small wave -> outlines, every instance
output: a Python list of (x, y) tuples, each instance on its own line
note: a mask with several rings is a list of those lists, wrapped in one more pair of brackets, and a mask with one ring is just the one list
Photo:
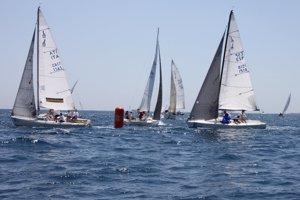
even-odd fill
[(122, 168), (117, 168), (116, 171), (122, 173), (129, 173), (129, 169), (125, 167), (120, 167)]
[(160, 120), (158, 124), (160, 126), (166, 126), (166, 124)]
[(13, 138), (6, 140), (1, 141), (1, 144), (30, 144), (43, 143), (47, 144), (49, 143), (41, 141), (38, 139), (34, 138), (20, 137), (16, 137), (18, 138)]
[(107, 126), (92, 126), (93, 129), (116, 129), (111, 125)]
[(274, 131), (299, 131), (300, 129), (300, 127), (290, 126), (267, 126), (267, 130)]
[(226, 160), (238, 160), (241, 158), (239, 156), (232, 154), (226, 154), (228, 153), (224, 154), (218, 157), (219, 159)]

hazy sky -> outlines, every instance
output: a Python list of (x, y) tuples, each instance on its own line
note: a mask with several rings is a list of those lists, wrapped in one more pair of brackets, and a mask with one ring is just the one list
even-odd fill
[(300, 65), (300, 1), (296, 0), (185, 0), (47, 0), (43, 1), (29, 0), (0, 0), (0, 63), (1, 68), (0, 79), (0, 89), (1, 93), (0, 108), (12, 108), (19, 84), (29, 47), (36, 20), (37, 8), (40, 5), (60, 52), (61, 59), (66, 70), (68, 81), (71, 86), (78, 80), (74, 95), (78, 108), (81, 101), (84, 109), (97, 110), (113, 110), (117, 106), (122, 106), (126, 109), (139, 107), (154, 56), (157, 28), (160, 28), (160, 43), (163, 72), (163, 87), (164, 105), (168, 104), (169, 98), (171, 58), (174, 60), (181, 74), (185, 90), (186, 106), (185, 111), (190, 112), (216, 50), (218, 44), (227, 24), (230, 11), (233, 8), (240, 31), (242, 41), (256, 96), (258, 106), (266, 113), (277, 113), (281, 111), (290, 92), (292, 96), (291, 104), (288, 112), (300, 112), (300, 87), (299, 83)]

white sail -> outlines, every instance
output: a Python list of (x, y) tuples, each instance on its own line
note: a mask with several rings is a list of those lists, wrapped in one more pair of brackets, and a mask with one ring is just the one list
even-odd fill
[(70, 89), (66, 79), (64, 69), (61, 62), (59, 53), (56, 45), (53, 39), (50, 29), (47, 24), (45, 19), (40, 9), (38, 9), (38, 59), (38, 64), (39, 86), (38, 90), (39, 96), (39, 106), (46, 108), (60, 110), (74, 110), (75, 106), (72, 98)]
[(289, 106), (291, 98), (291, 93), (290, 93), (284, 108), (282, 112), (282, 115), (283, 113), (284, 115), (287, 110)]
[(33, 59), (34, 47), (35, 29), (33, 35), (32, 39), (27, 58), (24, 69), (19, 87), (17, 94), (12, 112), (13, 117), (14, 116), (19, 116), (28, 117), (32, 118), (36, 116), (36, 111), (34, 94), (33, 79)]
[(169, 112), (173, 112), (172, 113), (176, 112), (176, 110), (180, 109), (184, 109), (185, 107), (184, 90), (182, 80), (177, 67), (176, 66), (173, 60), (172, 59), (171, 66), (171, 82), (170, 99), (170, 103)]
[(173, 67), (172, 67), (173, 62), (172, 60), (171, 69), (171, 82), (170, 97), (170, 105), (168, 109), (168, 112), (175, 113), (176, 111), (176, 87), (175, 85), (173, 75), (174, 77), (173, 72)]
[(159, 33), (158, 31), (157, 35), (156, 50), (154, 59), (152, 67), (150, 73), (145, 90), (144, 89), (144, 94), (142, 100), (142, 101), (138, 109), (141, 111), (149, 112), (150, 110), (150, 105), (153, 91), (155, 78), (156, 72), (157, 61), (159, 49), (159, 43), (158, 39)]
[(242, 45), (239, 31), (233, 12), (231, 12), (228, 26), (227, 35), (227, 42), (225, 48), (225, 54), (223, 63), (223, 71), (221, 83), (221, 88), (219, 102), (219, 109), (224, 110), (242, 110), (253, 111), (257, 110), (254, 93), (250, 77), (250, 72), (248, 67), (246, 63), (244, 51)]

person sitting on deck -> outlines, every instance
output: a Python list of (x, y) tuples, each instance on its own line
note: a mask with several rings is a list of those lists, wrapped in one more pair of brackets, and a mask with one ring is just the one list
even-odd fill
[(141, 120), (145, 120), (144, 117), (145, 113), (146, 112), (142, 111), (140, 112), (139, 113), (138, 119), (139, 118)]
[(239, 121), (242, 123), (246, 123), (247, 115), (246, 117), (245, 110), (242, 110), (239, 116)]
[(130, 116), (129, 111), (126, 111), (125, 114), (125, 119), (130, 119)]
[(60, 115), (60, 111), (56, 110), (53, 111), (54, 121), (57, 122), (58, 120), (60, 119), (58, 119)]
[(76, 122), (78, 118), (79, 114), (78, 114), (77, 110), (75, 110), (73, 111), (72, 122)]
[(54, 110), (53, 109), (49, 109), (49, 110), (46, 114), (48, 120), (53, 121), (54, 119)]
[(72, 115), (69, 109), (66, 114), (66, 122), (71, 122)]
[(64, 122), (64, 117), (62, 113), (60, 113), (59, 120), (59, 122)]
[(230, 115), (225, 111), (227, 110), (224, 110), (224, 113), (223, 118), (221, 122), (223, 124), (229, 124), (231, 119)]

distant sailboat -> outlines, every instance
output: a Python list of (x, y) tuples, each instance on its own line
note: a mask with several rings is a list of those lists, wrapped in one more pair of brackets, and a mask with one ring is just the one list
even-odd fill
[(288, 97), (287, 101), (283, 110), (279, 115), (279, 116), (283, 117), (287, 110), (290, 104), (291, 96), (291, 92)]
[[(154, 59), (150, 73), (141, 103), (138, 109), (137, 108), (138, 115), (136, 118), (128, 117), (130, 116), (125, 116), (124, 123), (125, 121), (125, 125), (136, 125), (140, 126), (152, 124), (158, 124), (159, 121), (161, 117), (162, 103), (162, 76), (161, 59), (159, 43), (159, 29), (157, 33), (157, 38), (155, 55)], [(150, 114), (150, 109), (151, 101), (154, 85), (155, 78), (156, 74), (156, 68), (158, 63), (159, 65), (159, 71), (160, 75), (159, 80), (159, 89), (157, 98), (156, 105), (153, 116), (152, 118)]]
[(236, 22), (233, 11), (231, 11), (227, 28), (226, 39), (223, 60), (222, 59), (223, 44), (225, 33), (224, 33), (207, 74), (197, 98), (187, 121), (188, 126), (194, 128), (198, 127), (217, 128), (265, 128), (266, 124), (257, 120), (246, 120), (246, 122), (224, 124), (219, 121), (221, 121), (218, 117), (219, 110), (224, 111), (228, 110), (235, 111), (254, 111), (258, 110), (256, 105), (254, 92), (250, 78), (250, 73), (244, 55), (244, 51), (242, 47), (239, 31)]
[(173, 60), (171, 62), (171, 80), (170, 99), (170, 105), (168, 109), (167, 116), (168, 119), (175, 119), (175, 116), (182, 113), (178, 110), (180, 109), (184, 109), (185, 108), (185, 104), (184, 91), (182, 80), (178, 69), (175, 64)]
[(33, 58), (35, 34), (36, 28), (34, 31), (22, 77), (15, 101), (11, 116), (13, 121), (16, 126), (25, 126), (36, 127), (40, 126), (45, 127), (81, 127), (90, 125), (90, 120), (77, 118), (72, 120), (70, 116), (67, 116), (65, 121), (63, 115), (59, 116), (61, 122), (59, 122), (53, 117), (54, 113), (46, 113), (40, 114), (40, 108), (46, 108), (50, 111), (58, 110), (60, 111), (65, 110), (77, 112), (72, 98), (71, 91), (67, 82), (64, 70), (61, 63), (59, 53), (45, 19), (39, 7), (38, 9), (37, 30), (38, 45), (37, 43), (37, 109), (35, 102), (33, 80)]

